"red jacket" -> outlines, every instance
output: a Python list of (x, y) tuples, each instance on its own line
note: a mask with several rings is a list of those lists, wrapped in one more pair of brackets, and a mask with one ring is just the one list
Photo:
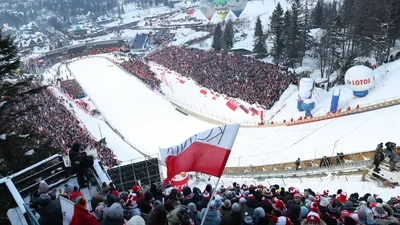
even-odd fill
[(75, 205), (74, 208), (74, 214), (72, 219), (70, 225), (99, 225), (99, 224), (94, 216), (87, 211), (89, 210), (87, 210)]
[(83, 197), (84, 196), (83, 193), (82, 193), (78, 191), (75, 191), (71, 193), (70, 196), (70, 200), (75, 203), (75, 199), (80, 196)]

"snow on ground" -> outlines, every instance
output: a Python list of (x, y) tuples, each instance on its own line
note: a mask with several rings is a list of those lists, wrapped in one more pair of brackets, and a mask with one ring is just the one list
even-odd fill
[(175, 39), (177, 39), (170, 44), (172, 45), (182, 45), (191, 40), (205, 36), (209, 34), (208, 32), (197, 32), (194, 30), (187, 28), (181, 28), (179, 29), (171, 31), (176, 34)]
[[(90, 58), (74, 62), (69, 66), (78, 81), (102, 114), (126, 139), (133, 143), (148, 154), (158, 154), (158, 147), (169, 147), (180, 143), (194, 134), (214, 126), (189, 116), (185, 116), (177, 111), (161, 96), (150, 90), (134, 77), (126, 73), (105, 59), (101, 58)], [(301, 125), (285, 127), (253, 128), (241, 128), (230, 156), (227, 166), (260, 165), (295, 161), (299, 157), (303, 160), (311, 159), (334, 155), (339, 152), (347, 153), (367, 151), (375, 148), (377, 143), (396, 140), (397, 136), (396, 128), (400, 126), (400, 122), (397, 118), (400, 106), (395, 106), (365, 113)], [(384, 132), (377, 131), (381, 126)], [(333, 149), (335, 142), (337, 142), (337, 147)]]
[[(129, 141), (144, 151), (150, 154), (158, 153), (158, 148), (177, 144), (194, 134), (212, 127), (212, 125), (184, 115), (177, 111), (170, 103), (166, 101), (160, 96), (150, 90), (142, 83), (134, 77), (129, 75), (104, 58), (90, 58), (71, 63), (69, 67), (82, 87), (105, 118), (114, 127)], [(130, 158), (126, 158), (122, 160), (127, 160)]]

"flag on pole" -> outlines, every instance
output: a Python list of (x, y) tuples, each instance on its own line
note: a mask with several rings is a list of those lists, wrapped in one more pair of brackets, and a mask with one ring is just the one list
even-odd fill
[(233, 124), (231, 125), (224, 125), (196, 134), (180, 144), (169, 148), (160, 148), (161, 160), (167, 165), (167, 177), (165, 181), (167, 182), (173, 178), (177, 173), (195, 171), (218, 177), (222, 175), (224, 169), (233, 145), (240, 126), (239, 124)]
[(96, 225), (98, 224), (96, 218), (88, 212), (88, 210), (82, 208), (76, 205), (71, 201), (67, 199), (60, 196), (59, 198), (63, 217), (63, 225), (78, 225), (82, 224), (89, 225)]

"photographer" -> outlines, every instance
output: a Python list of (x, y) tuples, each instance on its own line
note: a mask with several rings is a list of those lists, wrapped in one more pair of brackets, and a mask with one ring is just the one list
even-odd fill
[(74, 159), (74, 163), (77, 175), (79, 185), (81, 188), (85, 186), (85, 174), (87, 174), (87, 170), (92, 166), (93, 166), (94, 161), (92, 156), (88, 156), (86, 152), (84, 151), (80, 151), (76, 157)]

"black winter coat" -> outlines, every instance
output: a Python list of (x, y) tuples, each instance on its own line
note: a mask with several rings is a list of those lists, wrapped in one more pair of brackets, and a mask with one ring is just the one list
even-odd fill
[(204, 200), (197, 202), (196, 207), (199, 212), (202, 212), (200, 211), (204, 208), (208, 208), (207, 207), (209, 200)]
[(197, 195), (193, 195), (193, 197), (189, 199), (186, 199), (186, 197), (183, 201), (182, 205), (187, 205), (192, 202), (192, 203), (197, 204), (195, 203), (199, 202), (199, 197), (198, 199)]
[[(243, 212), (242, 216), (244, 217), (246, 215), (246, 216), (251, 216), (249, 217), (253, 216), (254, 212), (254, 211), (257, 207), (261, 207), (261, 203), (254, 199), (249, 199), (251, 200), (248, 200), (243, 208)], [(247, 213), (247, 215), (245, 214)]]
[(104, 217), (106, 218), (102, 221), (100, 225), (123, 225), (125, 221), (123, 218), (116, 218)]
[(231, 212), (231, 213), (222, 217), (221, 221), (221, 225), (240, 225), (242, 220), (241, 214), (236, 212)]
[(40, 225), (62, 225), (63, 223), (63, 219), (61, 210), (61, 206), (54, 201), (53, 200), (44, 207), (39, 210), (40, 217), (38, 221)]

